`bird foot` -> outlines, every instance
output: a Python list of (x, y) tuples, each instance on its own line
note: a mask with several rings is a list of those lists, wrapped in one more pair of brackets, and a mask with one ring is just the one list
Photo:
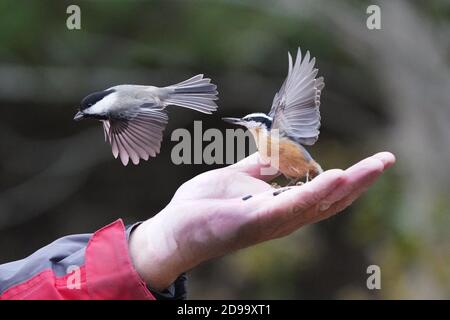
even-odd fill
[(271, 185), (272, 188), (276, 189), (280, 189), (281, 187), (278, 183), (274, 182), (271, 184)]

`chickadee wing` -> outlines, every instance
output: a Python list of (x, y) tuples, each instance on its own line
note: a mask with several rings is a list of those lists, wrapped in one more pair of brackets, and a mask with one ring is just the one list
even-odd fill
[(148, 160), (149, 156), (154, 157), (159, 153), (164, 129), (168, 121), (168, 115), (164, 110), (140, 109), (131, 113), (112, 118), (108, 120), (103, 120), (103, 126), (106, 140), (111, 144), (113, 154), (115, 158), (120, 157), (121, 162), (126, 166), (131, 158), (132, 164), (138, 164), (141, 159)]
[(319, 69), (314, 69), (315, 58), (310, 59), (310, 54), (308, 50), (302, 61), (300, 48), (298, 48), (297, 56), (294, 64), (293, 64), (291, 55), (288, 53), (289, 63), (288, 75), (278, 93), (275, 95), (269, 115), (273, 120), (272, 129), (280, 129), (280, 134), (286, 134), (300, 143), (306, 145), (313, 145), (317, 140), (319, 135), (320, 121), (320, 95), (324, 85), (323, 77), (316, 78)]

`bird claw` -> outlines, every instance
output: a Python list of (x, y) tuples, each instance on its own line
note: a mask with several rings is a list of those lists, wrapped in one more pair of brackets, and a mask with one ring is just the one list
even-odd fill
[(271, 184), (271, 185), (272, 188), (276, 189), (280, 189), (281, 187), (278, 183), (274, 182)]

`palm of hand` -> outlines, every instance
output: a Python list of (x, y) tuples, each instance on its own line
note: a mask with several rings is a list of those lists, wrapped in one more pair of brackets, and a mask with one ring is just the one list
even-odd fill
[[(182, 247), (187, 260), (194, 256), (198, 256), (200, 261), (267, 240), (287, 235), (304, 225), (322, 220), (342, 210), (349, 205), (376, 180), (383, 170), (393, 163), (393, 155), (385, 153), (381, 153), (364, 160), (344, 171), (338, 169), (328, 170), (310, 182), (302, 186), (291, 186), (288, 190), (274, 197), (274, 189), (262, 179), (271, 180), (271, 176), (261, 176), (260, 171), (262, 165), (254, 160), (259, 159), (257, 153), (234, 165), (204, 173), (183, 184), (177, 191), (167, 209), (167, 219), (176, 221), (173, 236), (177, 244)], [(246, 202), (241, 198), (252, 195)]]
[[(263, 180), (270, 180), (272, 176), (261, 176), (262, 165), (256, 160), (260, 158), (257, 153), (231, 166), (203, 173), (180, 186), (173, 198), (166, 208), (154, 217), (146, 221), (134, 232), (130, 246), (135, 258), (134, 262), (144, 279), (156, 288), (165, 288), (180, 274), (211, 258), (268, 240), (287, 235), (305, 225), (325, 219), (341, 211), (356, 199), (379, 177), (381, 173), (396, 161), (391, 153), (380, 153), (365, 159), (344, 171), (338, 169), (328, 170), (304, 185), (291, 187), (286, 191), (274, 197), (274, 189)], [(142, 257), (139, 253), (141, 247), (147, 248), (148, 255)], [(253, 196), (244, 202), (242, 197)]]
[(191, 200), (233, 200), (240, 199), (246, 196), (255, 194), (273, 189), (268, 183), (230, 167), (220, 169), (212, 170), (199, 175), (188, 181), (179, 188), (173, 198), (172, 202)]
[[(242, 198), (249, 195), (255, 195), (273, 190), (269, 184), (261, 180), (251, 176), (230, 166), (225, 168), (213, 170), (197, 176), (180, 186), (169, 205), (171, 219), (176, 219), (178, 228), (175, 232), (179, 244), (190, 243), (182, 251), (186, 257), (182, 259), (186, 261), (195, 256), (204, 257), (219, 256), (231, 251), (244, 247), (252, 243), (255, 232), (246, 229), (253, 225), (252, 211)], [(193, 265), (198, 263), (193, 261)]]

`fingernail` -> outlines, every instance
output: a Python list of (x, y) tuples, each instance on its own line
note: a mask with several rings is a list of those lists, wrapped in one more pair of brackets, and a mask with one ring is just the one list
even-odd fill
[(380, 152), (373, 156), (375, 157), (381, 161), (382, 161), (385, 168), (386, 169), (390, 167), (395, 163), (396, 159), (394, 155), (392, 153), (388, 152)]

